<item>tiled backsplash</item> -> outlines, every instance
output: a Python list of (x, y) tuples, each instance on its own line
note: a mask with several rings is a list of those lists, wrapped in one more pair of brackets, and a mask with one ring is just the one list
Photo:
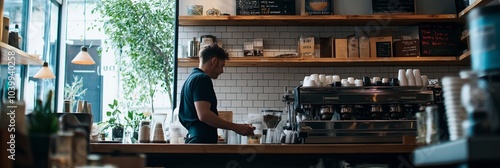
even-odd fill
[[(256, 113), (263, 109), (276, 109), (285, 110), (284, 105), (281, 99), (284, 93), (284, 86), (298, 86), (300, 81), (304, 79), (304, 76), (315, 73), (320, 74), (340, 75), (341, 78), (354, 77), (359, 79), (364, 76), (397, 77), (398, 69), (416, 68), (420, 69), (422, 75), (427, 75), (431, 78), (440, 78), (447, 75), (458, 76), (458, 72), (463, 69), (468, 69), (468, 66), (427, 66), (409, 67), (386, 66), (382, 67), (226, 67), (223, 74), (220, 75), (218, 79), (213, 80), (215, 90), (218, 100), (218, 110), (222, 111), (226, 110), (234, 112), (234, 121), (245, 121), (248, 113)], [(179, 67), (178, 89), (179, 93), (185, 80), (192, 70), (192, 67)]]
[[(234, 121), (245, 121), (248, 113), (256, 113), (263, 109), (277, 109), (284, 110), (284, 104), (281, 99), (284, 93), (284, 86), (298, 86), (300, 81), (307, 75), (315, 73), (320, 74), (339, 75), (343, 78), (351, 77), (360, 78), (364, 76), (397, 77), (398, 69), (416, 68), (420, 69), (422, 75), (428, 75), (429, 78), (441, 78), (447, 75), (457, 76), (460, 70), (470, 68), (466, 66), (421, 66), (417, 67), (385, 66), (380, 67), (226, 67), (224, 73), (217, 79), (213, 81), (218, 100), (218, 109), (222, 111), (226, 110), (234, 112)], [(258, 38), (264, 38), (264, 56), (273, 56), (285, 53), (296, 52), (297, 42), (297, 38), (301, 35), (320, 37), (326, 37), (333, 36), (337, 38), (343, 38), (355, 33), (356, 29), (365, 30), (365, 27), (343, 26), (179, 26), (179, 46), (186, 46), (193, 37), (198, 37), (209, 34), (216, 36), (218, 41), (222, 41), (222, 47), (229, 51), (232, 57), (239, 57), (243, 56), (243, 43)], [(179, 96), (182, 85), (191, 71), (193, 67), (179, 67), (178, 90)], [(392, 29), (394, 39), (397, 38), (402, 34), (413, 34), (413, 27), (387, 27)]]

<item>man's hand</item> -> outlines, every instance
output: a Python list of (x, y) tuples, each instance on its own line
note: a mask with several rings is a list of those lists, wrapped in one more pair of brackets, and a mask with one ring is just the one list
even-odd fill
[(232, 130), (241, 135), (245, 136), (254, 135), (255, 126), (254, 128), (252, 125), (246, 124), (235, 124), (235, 126)]

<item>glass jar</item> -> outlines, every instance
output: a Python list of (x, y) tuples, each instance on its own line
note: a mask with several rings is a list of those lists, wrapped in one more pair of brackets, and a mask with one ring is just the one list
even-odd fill
[(144, 120), (140, 122), (139, 131), (139, 135), (138, 137), (139, 143), (149, 143), (150, 141), (150, 121)]
[(150, 137), (150, 142), (155, 143), (166, 143), (164, 129), (165, 131), (164, 125), (167, 115), (167, 113), (153, 113), (152, 116), (153, 121), (151, 126), (150, 133), (151, 139)]

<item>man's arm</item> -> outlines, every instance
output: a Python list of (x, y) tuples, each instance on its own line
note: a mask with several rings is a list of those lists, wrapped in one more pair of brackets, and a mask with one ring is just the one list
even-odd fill
[(222, 119), (213, 112), (210, 109), (211, 104), (207, 101), (197, 101), (195, 103), (194, 102), (198, 117), (198, 119), (201, 121), (213, 127), (225, 129), (232, 130), (242, 135), (252, 135), (253, 133), (254, 128), (252, 126), (244, 124), (236, 124)]

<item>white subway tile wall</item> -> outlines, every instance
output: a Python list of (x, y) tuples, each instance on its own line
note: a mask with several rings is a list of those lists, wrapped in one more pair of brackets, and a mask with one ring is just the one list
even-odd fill
[[(268, 109), (285, 110), (285, 105), (282, 101), (285, 86), (292, 88), (298, 86), (305, 76), (315, 73), (320, 74), (335, 75), (339, 75), (343, 78), (351, 77), (360, 78), (364, 76), (397, 77), (398, 69), (418, 68), (423, 75), (428, 75), (429, 79), (436, 78), (441, 78), (444, 76), (458, 76), (459, 70), (469, 69), (469, 66), (417, 66), (413, 67), (407, 66), (375, 66), (373, 67), (226, 67), (223, 74), (218, 79), (214, 80), (214, 89), (217, 95), (219, 111), (234, 111), (234, 121), (242, 122), (246, 120), (248, 113), (257, 113), (264, 109)], [(297, 37), (301, 35), (309, 35), (317, 37), (324, 37), (333, 36), (337, 38), (342, 38), (355, 33), (355, 27), (351, 26), (234, 26), (181, 26), (179, 34), (179, 46), (185, 46), (193, 37), (197, 37), (208, 34), (215, 35), (225, 49), (229, 51), (232, 57), (243, 57), (243, 42), (251, 41), (255, 38), (264, 38), (264, 52), (266, 56), (273, 56), (286, 53), (296, 52)], [(178, 72), (178, 96), (185, 80), (194, 67), (179, 67)], [(408, 27), (391, 27), (393, 31), (393, 38), (399, 38), (399, 29), (408, 29)]]

